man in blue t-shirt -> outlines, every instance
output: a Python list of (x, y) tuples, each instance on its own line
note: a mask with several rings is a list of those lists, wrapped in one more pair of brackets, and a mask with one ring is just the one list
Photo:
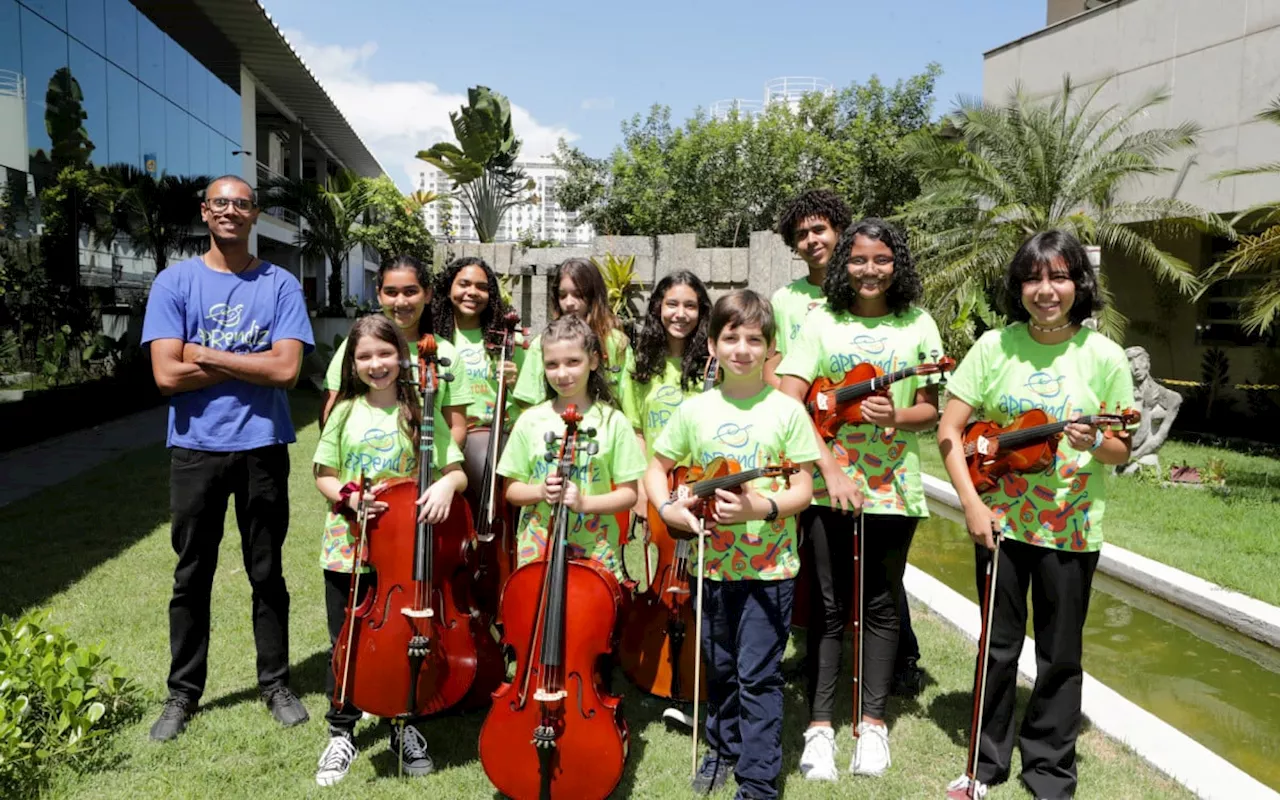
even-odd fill
[(183, 731), (204, 690), (210, 632), (210, 597), (228, 499), (233, 495), (245, 567), (252, 589), (252, 612), (260, 693), (274, 717), (286, 727), (307, 721), (309, 715), (289, 687), (288, 634), (289, 596), (282, 573), (281, 551), (289, 523), (287, 444), (296, 441), (286, 390), (295, 385), (304, 354), (314, 348), (313, 336), (300, 285), (292, 273), (249, 254), (248, 240), (259, 213), (254, 190), (238, 176), (222, 176), (208, 184), (200, 212), (210, 231), (210, 247), (203, 255), (175, 264), (157, 275), (148, 299), (142, 341), (149, 345), (154, 378), (161, 392), (170, 397), (167, 443), (171, 453), (171, 539), (178, 558), (169, 608), (171, 661), (168, 699), (150, 734), (157, 742), (173, 739)]

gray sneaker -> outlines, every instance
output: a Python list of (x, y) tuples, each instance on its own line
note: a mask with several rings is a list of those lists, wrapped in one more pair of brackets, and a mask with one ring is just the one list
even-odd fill
[(183, 732), (189, 719), (193, 716), (197, 709), (197, 703), (184, 696), (178, 695), (172, 695), (166, 700), (161, 713), (159, 717), (150, 729), (150, 739), (154, 741), (169, 741), (175, 738)]
[(426, 738), (413, 726), (407, 724), (402, 727), (392, 726), (389, 745), (393, 754), (397, 756), (398, 767), (407, 775), (417, 777), (429, 775), (434, 771), (434, 764), (428, 753)]

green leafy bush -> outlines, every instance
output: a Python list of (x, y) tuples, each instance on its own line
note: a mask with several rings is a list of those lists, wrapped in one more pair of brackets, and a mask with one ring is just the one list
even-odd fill
[(82, 646), (73, 641), (62, 627), (49, 624), (44, 613), (34, 613), (13, 621), (6, 617), (0, 620), (0, 797), (34, 796), (47, 781), (53, 768), (64, 764), (83, 769), (102, 756), (108, 735), (140, 714), (139, 690), (102, 651), (102, 645)]

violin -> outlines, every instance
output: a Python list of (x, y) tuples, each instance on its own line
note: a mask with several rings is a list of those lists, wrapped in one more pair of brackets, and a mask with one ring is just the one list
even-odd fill
[[(505, 425), (508, 390), (502, 372), (503, 364), (513, 360), (520, 320), (516, 312), (510, 312), (501, 319), (502, 329), (500, 339), (487, 345), (494, 352), (498, 366), (498, 382), (493, 412), (493, 422), (489, 428), (476, 427), (472, 434), (489, 433), (482, 481), (474, 491), (476, 509), (477, 566), (473, 577), (480, 612), (493, 621), (500, 623), (500, 592), (515, 568), (516, 557), (512, 513), (500, 489), (501, 479), (497, 472), (497, 466), (507, 439)], [(527, 330), (522, 346), (528, 348)]]
[[(685, 648), (686, 638), (693, 632), (694, 610), (689, 582), (691, 562), (696, 557), (691, 540), (672, 537), (653, 504), (649, 502), (646, 516), (648, 540), (644, 551), (647, 581), (646, 589), (636, 593), (628, 611), (619, 646), (619, 666), (627, 677), (641, 690), (656, 696), (687, 701), (694, 700), (692, 680), (697, 643)], [(713, 356), (708, 361), (704, 375), (703, 392), (714, 389), (718, 366)], [(698, 690), (700, 699), (705, 699), (706, 686), (704, 678)], [(651, 563), (650, 548), (657, 552)]]
[(869, 363), (860, 363), (848, 371), (838, 383), (824, 377), (817, 377), (811, 385), (805, 399), (805, 408), (823, 439), (827, 441), (834, 439), (842, 426), (864, 423), (861, 401), (873, 395), (888, 396), (888, 387), (892, 384), (910, 377), (946, 373), (954, 370), (956, 363), (954, 359), (946, 356), (939, 358), (935, 351), (934, 362), (924, 363), (885, 374), (881, 368)]
[[(715, 492), (721, 489), (741, 494), (743, 485), (760, 477), (783, 477), (787, 479), (801, 469), (795, 463), (784, 458), (778, 462), (744, 470), (737, 461), (726, 457), (716, 457), (704, 466), (677, 467), (670, 475), (669, 482), (673, 500), (693, 495), (698, 501), (690, 506), (691, 513), (706, 520), (708, 530), (713, 524), (710, 519), (710, 505), (715, 499)], [(650, 525), (654, 525), (654, 520), (672, 535), (687, 539), (693, 537), (692, 533), (681, 531), (677, 533), (669, 530), (655, 510), (649, 517)], [(713, 548), (723, 552), (727, 547), (721, 545), (725, 540), (717, 538), (713, 533), (710, 538), (710, 543)]]
[[(962, 449), (975, 489), (981, 493), (994, 490), (1005, 476), (1043, 471), (1053, 464), (1063, 431), (1073, 420), (1055, 421), (1042, 409), (1032, 409), (1023, 413), (1003, 428), (990, 421), (976, 421), (967, 426), (962, 436)], [(1107, 438), (1128, 436), (1127, 428), (1137, 424), (1141, 418), (1140, 412), (1132, 408), (1107, 412), (1104, 402), (1099, 413), (1078, 418), (1074, 422), (1097, 426)]]
[[(568, 538), (571, 510), (561, 502), (554, 506), (545, 557), (515, 569), (502, 592), (503, 642), (516, 653), (515, 677), (493, 693), (493, 703), (479, 734), (480, 761), (492, 783), (504, 796), (518, 800), (599, 800), (609, 795), (621, 780), (628, 748), (628, 730), (619, 710), (620, 698), (604, 691), (599, 659), (613, 650), (614, 628), (624, 595), (613, 573), (595, 560), (568, 558)], [(561, 416), (566, 425), (563, 436), (548, 435), (548, 457), (561, 475), (569, 475), (579, 454), (593, 455), (598, 448), (589, 438), (595, 432), (578, 428), (582, 415), (571, 404)]]

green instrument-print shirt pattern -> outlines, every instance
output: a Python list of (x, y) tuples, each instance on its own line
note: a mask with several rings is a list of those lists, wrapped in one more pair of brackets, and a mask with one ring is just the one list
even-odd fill
[[(817, 443), (809, 421), (801, 405), (770, 386), (748, 399), (726, 398), (719, 389), (687, 398), (673, 415), (654, 446), (655, 452), (680, 463), (685, 462), (705, 466), (720, 456), (737, 461), (744, 470), (763, 467), (785, 457), (807, 469), (818, 459)], [(705, 578), (718, 581), (791, 579), (799, 575), (799, 544), (794, 517), (781, 517), (775, 521), (751, 520), (738, 524), (718, 526), (710, 533), (706, 546)], [(785, 487), (782, 478), (760, 477), (749, 486), (761, 496), (774, 497)]]
[[(595, 403), (584, 415), (581, 428), (595, 428), (598, 453), (590, 458), (583, 452), (576, 457), (571, 478), (583, 496), (598, 496), (610, 492), (619, 484), (640, 479), (648, 466), (629, 422), (619, 410), (602, 403)], [(527, 484), (543, 483), (553, 465), (544, 458), (549, 449), (544, 437), (548, 431), (562, 436), (566, 425), (548, 400), (524, 411), (516, 422), (497, 466), (499, 475)], [(617, 517), (613, 514), (577, 514), (570, 511), (567, 540), (570, 557), (594, 559), (604, 565), (621, 581), (624, 577)], [(548, 543), (553, 509), (548, 503), (541, 502), (522, 508), (517, 525), (517, 561), (518, 567), (544, 557)]]
[[(1032, 339), (1025, 323), (984, 334), (966, 356), (947, 383), (947, 392), (975, 408), (979, 417), (1003, 426), (1030, 409), (1043, 409), (1052, 421), (1064, 421), (1074, 414), (1098, 414), (1104, 402), (1110, 411), (1131, 407), (1135, 401), (1129, 364), (1120, 345), (1084, 327), (1069, 342), (1045, 346)], [(996, 489), (983, 495), (983, 501), (994, 510), (1005, 535), (1019, 542), (1062, 550), (1090, 552), (1099, 550), (1103, 543), (1102, 522), (1114, 469), (1095, 460), (1090, 452), (1074, 451), (1065, 435), (1059, 440), (1055, 462), (1041, 473), (1006, 475)]]
[[(912, 307), (900, 315), (866, 318), (824, 307), (809, 313), (801, 335), (776, 370), (779, 375), (793, 375), (812, 383), (821, 376), (838, 383), (851, 368), (868, 362), (887, 373), (940, 358), (942, 346), (936, 323), (924, 310)], [(897, 428), (890, 431), (868, 423), (841, 426), (835, 439), (828, 443), (839, 466), (851, 478), (866, 499), (865, 513), (928, 517), (927, 503), (923, 488), (917, 434)], [(890, 384), (889, 392), (897, 409), (914, 406), (917, 390), (927, 384), (924, 378), (915, 376)], [(814, 470), (814, 504), (830, 507), (831, 501), (821, 474)]]

